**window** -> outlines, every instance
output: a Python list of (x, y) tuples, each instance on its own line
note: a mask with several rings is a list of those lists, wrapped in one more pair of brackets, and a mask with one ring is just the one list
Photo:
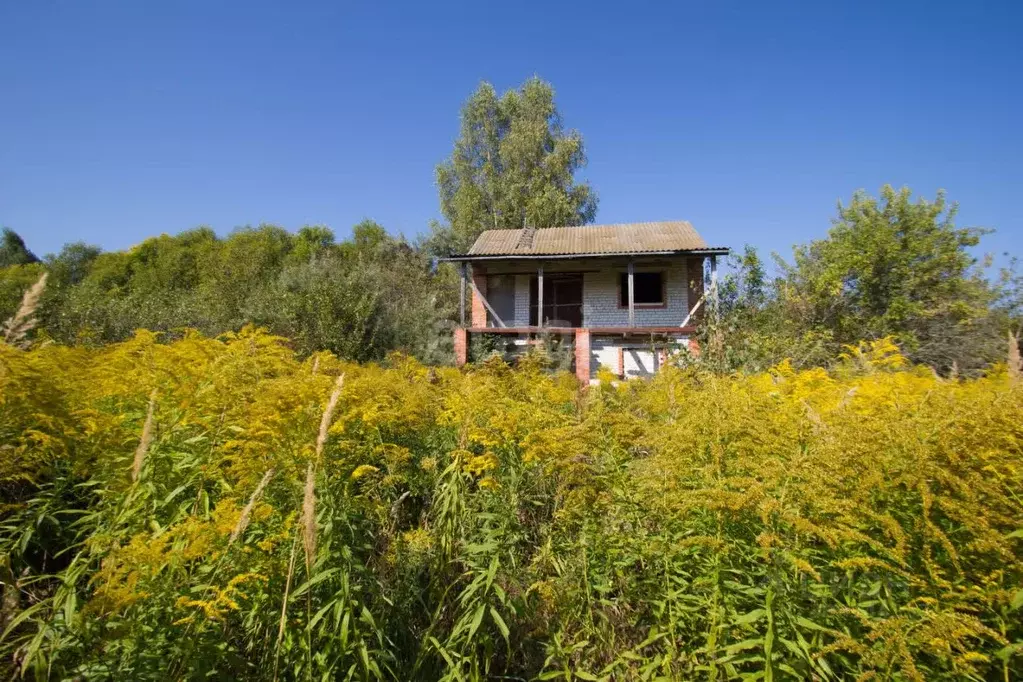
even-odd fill
[[(487, 288), (485, 296), (495, 312), (506, 325), (513, 325), (515, 318), (515, 275), (489, 275), (487, 279)], [(492, 313), (487, 310), (488, 326), (495, 327), (499, 326)]]
[[(665, 295), (663, 273), (659, 272), (637, 272), (633, 274), (634, 286), (634, 295), (633, 299), (636, 306), (665, 306)], [(619, 285), (620, 307), (628, 307), (629, 299), (628, 273), (621, 273)]]

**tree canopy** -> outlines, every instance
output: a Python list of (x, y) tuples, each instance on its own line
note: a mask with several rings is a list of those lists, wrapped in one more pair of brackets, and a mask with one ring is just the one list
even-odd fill
[(23, 293), (45, 269), (51, 276), (39, 312), (40, 326), (49, 337), (65, 343), (107, 343), (123, 340), (141, 328), (177, 335), (187, 327), (215, 336), (253, 322), (289, 339), (301, 353), (327, 349), (342, 357), (358, 360), (379, 359), (392, 350), (403, 350), (432, 361), (443, 361), (449, 339), (442, 322), (453, 315), (456, 285), (433, 271), (428, 257), (371, 220), (356, 225), (351, 239), (337, 243), (332, 231), (322, 226), (306, 226), (293, 233), (274, 225), (241, 228), (222, 239), (207, 227), (151, 238), (127, 250), (107, 253), (82, 243), (72, 244), (41, 262), (0, 267), (0, 320), (12, 315)]
[(826, 238), (795, 247), (791, 264), (776, 256), (780, 274), (764, 289), (765, 278), (762, 263), (751, 250), (733, 261), (736, 269), (722, 284), (722, 315), (715, 323), (715, 334), (723, 335), (722, 352), (730, 358), (725, 365), (762, 368), (789, 356), (805, 366), (825, 364), (839, 354), (845, 346), (891, 336), (912, 360), (945, 371), (979, 369), (1004, 354), (1004, 335), (1014, 304), (1013, 286), (1019, 281), (1004, 276), (1002, 285), (990, 280), (970, 249), (977, 246), (985, 230), (955, 226), (956, 206), (948, 204), (942, 192), (932, 201), (922, 198), (914, 200), (909, 188), (898, 189), (885, 185), (877, 198), (859, 190), (848, 205), (841, 205)]
[(576, 182), (575, 173), (587, 163), (582, 138), (577, 131), (565, 129), (554, 99), (554, 90), (550, 84), (534, 76), (522, 85), (499, 96), (491, 83), (483, 82), (462, 107), (460, 133), (451, 156), (437, 167), (436, 178), (445, 225), (435, 225), (429, 242), (432, 252), (441, 255), (466, 251), (484, 229), (579, 225), (593, 222), (597, 208), (597, 196), (588, 182)]
[(0, 234), (0, 267), (7, 267), (13, 265), (23, 265), (38, 262), (39, 259), (27, 248), (21, 236), (12, 230), (5, 227)]

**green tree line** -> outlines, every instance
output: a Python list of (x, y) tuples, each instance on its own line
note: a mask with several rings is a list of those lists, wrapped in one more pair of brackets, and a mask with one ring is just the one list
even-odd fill
[[(140, 327), (169, 333), (191, 327), (213, 336), (253, 322), (290, 339), (301, 354), (326, 349), (346, 359), (369, 360), (399, 349), (430, 363), (450, 360), (449, 327), (456, 317), (457, 275), (435, 257), (464, 252), (484, 229), (581, 225), (594, 221), (598, 201), (592, 186), (575, 178), (587, 162), (581, 134), (565, 127), (550, 84), (535, 77), (502, 95), (485, 82), (462, 105), (459, 134), (449, 157), (437, 166), (436, 177), (443, 222), (433, 222), (426, 237), (414, 244), (392, 236), (371, 220), (356, 225), (349, 239), (338, 242), (328, 227), (302, 227), (296, 234), (271, 224), (240, 229), (222, 238), (206, 227), (152, 238), (126, 251), (105, 253), (85, 243), (68, 244), (61, 252), (38, 259), (15, 232), (5, 228), (0, 244), (0, 320), (15, 314), (22, 295), (44, 271), (49, 273), (37, 332), (60, 343), (106, 343), (124, 340)], [(799, 367), (828, 365), (849, 343), (892, 336), (914, 362), (929, 364), (942, 373), (976, 372), (1004, 355), (1006, 333), (1019, 334), (1022, 305), (1020, 278), (1010, 267), (996, 277), (973, 255), (985, 231), (955, 225), (956, 208), (941, 193), (933, 200), (914, 198), (910, 190), (884, 186), (878, 198), (859, 191), (838, 212), (826, 237), (794, 248), (791, 260), (776, 256), (772, 276), (760, 255), (748, 247), (732, 259), (733, 266), (719, 287), (719, 304), (704, 311), (702, 362), (722, 371), (759, 371), (789, 357)]]
[(350, 239), (338, 242), (326, 227), (304, 227), (293, 233), (272, 224), (240, 229), (221, 239), (208, 227), (148, 239), (129, 250), (105, 253), (84, 243), (69, 244), (59, 253), (38, 261), (13, 264), (3, 269), (0, 293), (5, 314), (12, 314), (24, 289), (44, 271), (50, 273), (38, 317), (43, 334), (64, 344), (93, 344), (121, 341), (140, 328), (173, 333), (191, 327), (213, 336), (254, 322), (292, 340), (301, 353), (324, 349), (353, 360), (375, 359), (398, 347), (423, 358), (433, 358), (439, 351), (433, 323), (448, 314), (458, 286), (434, 271), (430, 257), (402, 239), (391, 237), (380, 225), (368, 220), (354, 226)]
[(957, 206), (949, 204), (941, 191), (934, 200), (914, 199), (909, 188), (896, 189), (886, 184), (877, 198), (858, 190), (848, 205), (841, 205), (825, 238), (794, 247), (791, 262), (774, 255), (776, 274), (771, 278), (760, 255), (749, 246), (731, 258), (731, 269), (719, 287), (718, 304), (707, 317), (701, 335), (708, 351), (702, 359), (722, 370), (761, 371), (788, 357), (798, 367), (824, 366), (834, 361), (846, 347), (862, 341), (892, 337), (912, 362), (930, 366), (943, 374), (975, 373), (1004, 358), (1007, 334), (1012, 342), (1019, 336), (1023, 314), (1023, 281), (1017, 273), (1015, 259), (997, 273), (991, 271), (989, 259), (980, 260), (971, 253), (989, 230), (955, 226)]

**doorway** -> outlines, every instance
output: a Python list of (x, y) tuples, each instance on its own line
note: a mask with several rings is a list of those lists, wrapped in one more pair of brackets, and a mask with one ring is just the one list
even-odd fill
[[(543, 321), (546, 326), (571, 327), (582, 327), (583, 323), (582, 305), (583, 289), (583, 276), (579, 274), (553, 274), (544, 276), (543, 309)], [(532, 276), (530, 280), (530, 326), (538, 326), (538, 277)]]

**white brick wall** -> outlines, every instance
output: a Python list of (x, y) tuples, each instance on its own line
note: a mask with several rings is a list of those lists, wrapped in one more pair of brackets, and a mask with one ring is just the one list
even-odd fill
[[(629, 322), (628, 307), (619, 307), (618, 281), (620, 272), (625, 272), (624, 268), (584, 274), (583, 309), (583, 318), (585, 327), (618, 326), (627, 327)], [(674, 266), (657, 268), (636, 268), (636, 272), (663, 272), (666, 278), (667, 307), (662, 308), (635, 307), (635, 326), (676, 326), (681, 324), (688, 312), (688, 286), (685, 263), (681, 262)]]
[(530, 275), (516, 275), (515, 280), (515, 324), (512, 326), (529, 326), (530, 282)]
[(622, 357), (624, 368), (624, 378), (650, 377), (660, 369), (660, 360), (658, 350), (665, 348), (672, 350), (688, 343), (688, 337), (679, 337), (668, 342), (659, 341), (655, 344), (648, 341), (626, 341), (620, 337), (596, 336), (591, 341), (590, 374), (595, 379), (600, 366), (606, 367), (616, 374), (618, 373), (619, 349), (623, 350)]
[[(619, 307), (618, 275), (627, 271), (626, 265), (612, 266), (605, 262), (578, 263), (566, 261), (548, 263), (545, 270), (550, 273), (589, 270), (583, 274), (583, 324), (587, 327), (628, 327), (628, 307)], [(625, 378), (650, 376), (659, 369), (659, 357), (650, 340), (637, 337), (623, 338), (619, 335), (594, 336), (591, 340), (591, 376), (595, 379), (599, 366), (606, 366), (617, 374), (618, 368), (619, 348), (623, 351)], [(635, 308), (635, 322), (636, 326), (679, 326), (688, 313), (688, 277), (684, 260), (675, 263), (647, 267), (638, 262), (635, 272), (663, 272), (666, 278), (666, 291), (667, 305), (663, 308)], [(530, 274), (515, 274), (514, 279), (514, 317), (504, 321), (510, 326), (529, 326)], [(684, 336), (666, 344), (670, 346), (687, 341)], [(526, 346), (524, 339), (517, 339), (516, 344), (524, 350)], [(660, 339), (656, 345), (659, 349), (666, 343)]]
[[(628, 307), (619, 307), (618, 275), (626, 270), (626, 266), (614, 267), (602, 262), (595, 267), (590, 263), (585, 268), (599, 271), (583, 273), (583, 323), (585, 327), (628, 327)], [(640, 326), (676, 326), (681, 324), (688, 312), (688, 279), (684, 260), (674, 264), (652, 267), (636, 266), (636, 272), (663, 272), (666, 278), (667, 307), (662, 308), (635, 307), (635, 325)], [(529, 326), (530, 274), (519, 274), (514, 276), (514, 319), (504, 321), (510, 326)], [(562, 269), (570, 271), (572, 264), (568, 263), (563, 267), (551, 267), (552, 273)]]

